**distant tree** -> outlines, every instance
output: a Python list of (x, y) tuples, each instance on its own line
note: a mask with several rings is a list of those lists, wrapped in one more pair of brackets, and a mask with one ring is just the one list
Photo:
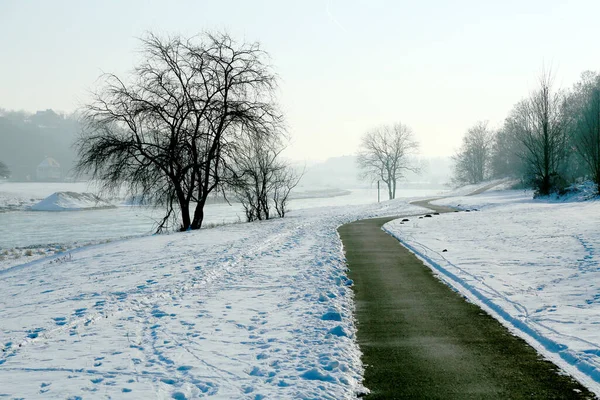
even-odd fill
[(539, 88), (533, 92), (529, 98), (522, 101), (516, 105), (510, 117), (510, 124), (514, 127), (516, 138), (521, 142), (523, 151), (521, 155), (536, 191), (540, 195), (547, 195), (564, 186), (564, 172), (569, 154), (568, 119), (565, 95), (560, 92), (552, 92), (552, 79), (550, 73), (543, 73), (539, 80)]
[(394, 199), (398, 180), (402, 178), (406, 171), (418, 172), (419, 168), (412, 157), (418, 151), (419, 145), (415, 139), (411, 128), (401, 123), (390, 126), (381, 126), (367, 133), (362, 137), (359, 151), (357, 157), (357, 162), (361, 172), (361, 177), (373, 180), (381, 180), (387, 185), (389, 199)]
[(491, 172), (493, 177), (498, 178), (504, 178), (509, 177), (523, 179), (526, 175), (523, 159), (519, 155), (524, 153), (522, 143), (517, 139), (514, 127), (511, 119), (506, 119), (503, 126), (495, 132), (492, 145), (491, 166)]
[(265, 136), (257, 135), (247, 135), (245, 139), (237, 144), (230, 181), (228, 186), (232, 187), (234, 192), (244, 208), (247, 221), (272, 219), (274, 207), (278, 217), (284, 217), (287, 211), (287, 203), (290, 192), (298, 184), (300, 177), (291, 166), (285, 163), (280, 157), (284, 147), (278, 140), (265, 140)]
[(143, 202), (153, 203), (165, 207), (165, 214), (157, 230), (168, 227), (171, 220), (180, 220), (180, 230), (200, 229), (204, 218), (204, 207), (210, 194), (217, 192), (234, 159), (236, 144), (249, 134), (267, 138), (280, 133), (281, 117), (273, 100), (276, 78), (267, 62), (268, 56), (257, 43), (238, 43), (225, 34), (206, 34), (188, 39), (179, 36), (164, 38), (149, 33), (142, 41), (143, 62), (136, 67), (127, 83), (114, 75), (106, 75), (102, 88), (95, 96), (95, 101), (86, 106), (84, 118), (85, 128), (76, 145), (79, 156), (78, 171), (91, 173), (92, 178), (102, 182), (106, 190), (115, 192), (124, 187)]
[(569, 103), (573, 118), (573, 140), (576, 150), (583, 161), (596, 185), (598, 194), (600, 194), (600, 74), (588, 71), (582, 74), (582, 79), (576, 84), (570, 99)]
[(475, 184), (483, 181), (491, 176), (491, 164), (493, 137), (492, 131), (488, 129), (488, 122), (480, 121), (470, 128), (463, 137), (462, 146), (452, 158), (454, 163), (454, 172), (453, 181), (457, 184)]
[(8, 178), (10, 175), (10, 171), (6, 164), (4, 164), (1, 160), (0, 162), (0, 178)]

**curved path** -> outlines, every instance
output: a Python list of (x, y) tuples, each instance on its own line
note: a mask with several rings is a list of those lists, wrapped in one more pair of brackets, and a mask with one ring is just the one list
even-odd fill
[[(340, 227), (339, 232), (345, 248), (350, 278), (354, 280), (356, 315), (358, 323), (357, 339), (362, 351), (365, 368), (365, 386), (370, 389), (369, 399), (419, 398), (428, 399), (567, 399), (596, 398), (587, 389), (573, 379), (558, 372), (558, 368), (548, 361), (542, 360), (534, 349), (512, 334), (496, 320), (452, 290), (433, 275), (430, 269), (397, 241), (382, 230), (380, 226), (397, 217), (357, 221)], [(455, 211), (449, 208), (433, 206), (426, 200), (414, 204), (430, 208), (437, 212)]]

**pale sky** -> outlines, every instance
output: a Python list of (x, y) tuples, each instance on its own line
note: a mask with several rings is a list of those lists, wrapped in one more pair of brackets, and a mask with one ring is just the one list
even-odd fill
[(275, 70), (280, 77), (280, 99), (292, 139), (287, 156), (297, 160), (322, 160), (332, 156), (355, 154), (361, 134), (374, 126), (400, 121), (412, 127), (425, 156), (451, 155), (458, 146), (464, 131), (478, 120), (489, 120), (492, 126), (499, 126), (513, 105), (531, 91), (542, 68), (552, 66), (557, 86), (570, 87), (584, 70), (600, 70), (600, 1), (513, 0), (505, 1), (346, 1), (338, 0), (290, 1), (59, 1), (0, 0), (0, 108), (34, 110), (51, 108), (65, 112), (73, 111), (87, 100), (87, 91), (103, 71), (124, 75), (134, 65), (139, 37), (149, 30), (159, 33), (179, 33), (190, 36), (205, 30), (226, 30), (237, 40), (258, 41), (271, 55)]

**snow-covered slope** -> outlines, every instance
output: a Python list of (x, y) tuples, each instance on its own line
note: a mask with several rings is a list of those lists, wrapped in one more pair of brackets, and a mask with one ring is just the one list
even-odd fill
[(61, 192), (56, 192), (31, 207), (31, 210), (36, 211), (76, 211), (88, 209), (93, 209), (114, 208), (115, 206), (103, 200), (97, 196), (91, 193)]
[(5, 211), (25, 210), (42, 200), (51, 194), (57, 192), (62, 192), (67, 191), (80, 193), (94, 191), (93, 185), (81, 182), (73, 183), (62, 182), (58, 183), (47, 182), (43, 183), (39, 182), (12, 182), (0, 181), (0, 212)]
[(432, 218), (417, 219), (401, 225), (396, 220), (383, 227), (419, 256), (446, 281), (473, 301), (481, 305), (518, 335), (523, 337), (543, 354), (574, 376), (596, 393), (600, 395), (600, 266), (600, 201), (560, 202), (544, 200), (532, 200), (532, 193), (523, 191), (498, 191), (474, 196), (447, 198), (434, 202), (479, 211), (443, 214)]
[(284, 219), (248, 224), (237, 224), (199, 231), (140, 238), (85, 248), (0, 271), (0, 394), (10, 397), (95, 398), (193, 398), (213, 395), (219, 398), (260, 398), (333, 399), (352, 398), (361, 389), (362, 369), (359, 350), (354, 338), (352, 290), (346, 275), (342, 246), (336, 230), (339, 225), (360, 218), (411, 213), (421, 210), (398, 200), (378, 205), (313, 209), (294, 212)]

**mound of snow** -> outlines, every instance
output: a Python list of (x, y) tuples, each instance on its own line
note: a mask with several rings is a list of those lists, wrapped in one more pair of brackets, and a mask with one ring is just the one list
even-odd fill
[(36, 211), (71, 211), (108, 208), (114, 208), (115, 206), (103, 200), (97, 196), (91, 193), (61, 192), (56, 192), (31, 207), (31, 210)]

